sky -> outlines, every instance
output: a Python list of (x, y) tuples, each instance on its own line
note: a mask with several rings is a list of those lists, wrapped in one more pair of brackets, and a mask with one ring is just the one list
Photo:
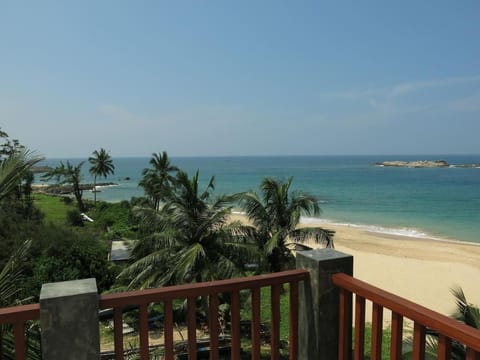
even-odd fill
[(102, 146), (114, 156), (145, 156), (165, 150), (172, 156), (406, 154), (480, 154), (480, 2), (476, 0), (437, 1), (247, 1), (120, 1), (16, 1), (0, 0), (0, 128), (29, 148), (49, 157), (87, 157)]

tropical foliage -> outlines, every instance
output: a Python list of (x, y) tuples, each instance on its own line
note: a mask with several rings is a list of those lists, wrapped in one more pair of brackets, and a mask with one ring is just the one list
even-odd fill
[(245, 263), (259, 260), (255, 245), (250, 240), (251, 228), (236, 222), (228, 222), (231, 198), (224, 196), (215, 199), (211, 199), (215, 179), (211, 178), (205, 190), (199, 190), (199, 175), (197, 171), (190, 180), (185, 172), (179, 171), (175, 179), (175, 187), (172, 191), (163, 194), (165, 203), (161, 210), (143, 209), (138, 211), (144, 226), (154, 230), (136, 243), (132, 253), (136, 261), (122, 272), (121, 277), (130, 279), (128, 286), (134, 288), (143, 288), (171, 283), (182, 283), (206, 281), (231, 277), (242, 273)]
[(320, 214), (320, 209), (317, 199), (308, 194), (300, 192), (291, 192), (292, 177), (285, 181), (265, 177), (260, 186), (261, 196), (254, 192), (243, 193), (239, 196), (240, 202), (248, 217), (253, 223), (257, 231), (256, 238), (259, 246), (267, 256), (270, 271), (277, 272), (291, 266), (293, 258), (290, 247), (310, 239), (318, 243), (322, 243), (327, 247), (333, 247), (333, 238), (334, 232), (320, 227), (297, 228), (301, 215), (307, 215), (316, 216)]
[[(477, 306), (468, 302), (462, 288), (458, 287), (453, 287), (451, 291), (455, 299), (456, 311), (450, 316), (453, 318), (467, 325), (480, 330), (480, 308)], [(426, 347), (425, 350), (425, 359), (432, 360), (437, 359), (438, 353), (438, 333), (427, 329)], [(453, 360), (466, 360), (466, 349), (464, 345), (452, 340), (451, 345), (451, 353), (450, 358)], [(409, 338), (405, 341), (404, 348), (403, 359), (412, 359), (413, 355), (413, 338)]]
[(21, 182), (29, 173), (30, 168), (43, 159), (34, 153), (24, 149), (20, 149), (19, 151), (12, 154), (7, 158), (0, 161), (0, 201), (2, 200), (12, 193), (19, 187)]
[(85, 211), (85, 206), (82, 199), (83, 191), (80, 185), (81, 179), (81, 169), (84, 163), (82, 160), (77, 166), (72, 165), (68, 160), (65, 165), (62, 161), (61, 163), (56, 167), (41, 177), (47, 181), (53, 179), (60, 185), (65, 184), (70, 184), (73, 188), (73, 192), (77, 202), (78, 207), (80, 211)]
[[(31, 179), (30, 172), (30, 168), (42, 158), (19, 146), (17, 141), (12, 142), (8, 141), (0, 146), (0, 195), (1, 213), (2, 223), (7, 224), (12, 223), (12, 220), (16, 220), (17, 212), (7, 210), (15, 210), (19, 207), (12, 207), (18, 197), (22, 195), (22, 191), (28, 190), (24, 186), (22, 190), (22, 181), (26, 178)], [(19, 285), (24, 277), (24, 267), (31, 241), (23, 241), (20, 245), (14, 248), (4, 266), (0, 267), (0, 307), (10, 306), (17, 303), (19, 296), (23, 289)], [(0, 338), (4, 340), (0, 345), (4, 344), (7, 352), (12, 354), (12, 332), (10, 327), (5, 325), (0, 325)], [(9, 136), (4, 132), (0, 131), (0, 138), (6, 138)]]
[(91, 165), (89, 170), (90, 174), (94, 176), (94, 189), (93, 187), (94, 195), (94, 203), (96, 203), (96, 199), (97, 191), (96, 187), (97, 181), (97, 177), (102, 177), (106, 178), (110, 174), (114, 174), (115, 167), (112, 159), (109, 153), (102, 147), (99, 151), (95, 150), (92, 155), (88, 160)]
[(153, 153), (150, 162), (151, 168), (145, 168), (142, 172), (142, 179), (139, 183), (139, 186), (143, 187), (146, 194), (149, 198), (154, 209), (159, 210), (161, 202), (166, 198), (172, 189), (172, 185), (175, 180), (173, 173), (179, 170), (176, 166), (172, 165), (166, 151), (160, 153)]

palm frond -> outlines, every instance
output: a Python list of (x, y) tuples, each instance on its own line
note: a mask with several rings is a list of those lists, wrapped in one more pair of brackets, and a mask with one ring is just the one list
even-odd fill
[(333, 239), (335, 231), (327, 229), (320, 227), (307, 227), (305, 228), (299, 228), (289, 232), (289, 237), (296, 242), (302, 243), (306, 241), (313, 240), (316, 244), (322, 243), (328, 248), (334, 248), (334, 243)]
[(43, 158), (33, 152), (23, 149), (3, 160), (0, 163), (0, 200), (8, 196), (19, 184), (27, 172), (37, 163), (43, 159)]
[(468, 303), (465, 295), (462, 288), (458, 286), (456, 286), (451, 289), (451, 291), (455, 298), (456, 308), (456, 312), (451, 316), (456, 319), (463, 322), (468, 325), (478, 329), (480, 329), (480, 307)]
[(279, 247), (279, 242), (281, 237), (279, 233), (274, 233), (267, 241), (264, 246), (264, 251), (267, 255), (272, 253), (274, 249)]
[(18, 285), (23, 276), (23, 268), (26, 261), (31, 244), (31, 240), (27, 240), (15, 249), (0, 273), (0, 306), (10, 306), (14, 300), (15, 295), (21, 290)]

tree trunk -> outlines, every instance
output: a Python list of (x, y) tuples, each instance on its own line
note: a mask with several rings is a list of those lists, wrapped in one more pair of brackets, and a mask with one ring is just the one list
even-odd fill
[(93, 188), (94, 196), (94, 207), (96, 204), (96, 193), (97, 195), (96, 182), (97, 177), (95, 174), (94, 179), (94, 190)]

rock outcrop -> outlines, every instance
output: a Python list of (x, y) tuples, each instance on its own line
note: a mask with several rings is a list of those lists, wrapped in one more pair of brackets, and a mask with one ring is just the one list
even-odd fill
[(446, 161), (442, 160), (421, 160), (417, 161), (390, 161), (378, 162), (374, 164), (378, 166), (391, 167), (398, 167), (421, 168), (428, 168), (447, 167), (451, 166)]

